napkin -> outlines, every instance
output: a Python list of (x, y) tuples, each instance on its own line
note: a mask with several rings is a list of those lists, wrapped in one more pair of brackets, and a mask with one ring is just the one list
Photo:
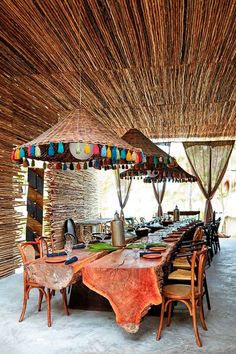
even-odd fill
[(68, 265), (77, 261), (78, 259), (78, 257), (74, 256), (68, 260), (65, 261), (65, 265)]
[(66, 255), (66, 252), (62, 251), (62, 252), (49, 253), (48, 252), (47, 257), (53, 257), (62, 256)]
[(85, 248), (85, 245), (83, 244), (77, 244), (79, 245), (75, 245), (74, 244), (73, 249), (81, 249)]

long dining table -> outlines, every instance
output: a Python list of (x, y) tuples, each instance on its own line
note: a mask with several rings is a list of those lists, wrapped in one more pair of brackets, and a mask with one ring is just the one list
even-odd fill
[[(71, 257), (77, 256), (78, 260), (70, 264), (65, 265), (66, 256), (55, 257), (49, 257), (45, 256), (30, 262), (24, 266), (27, 273), (30, 279), (43, 286), (52, 290), (60, 290), (67, 287), (72, 284), (76, 282), (81, 275), (81, 269), (88, 264), (106, 255), (107, 253), (106, 251), (102, 251), (94, 253), (84, 249), (74, 249), (72, 252)], [(60, 262), (57, 262), (58, 258), (60, 258)]]
[[(181, 240), (195, 231), (196, 224), (192, 224), (182, 229), (178, 236), (178, 239), (170, 243), (166, 244), (167, 248), (159, 259), (146, 259), (142, 258), (134, 259), (134, 253), (132, 249), (123, 248), (110, 253), (107, 250), (94, 252), (88, 249), (73, 249), (71, 257), (76, 256), (78, 259), (71, 264), (65, 265), (66, 256), (62, 257), (61, 262), (53, 261), (54, 258), (45, 256), (25, 264), (25, 269), (32, 280), (51, 290), (59, 290), (77, 282), (82, 277), (82, 282), (90, 289), (108, 300), (116, 316), (116, 322), (128, 332), (133, 333), (137, 332), (142, 318), (148, 311), (152, 305), (159, 305), (162, 301), (161, 292), (163, 279), (165, 271), (169, 264), (174, 251)], [(155, 237), (155, 232), (151, 237)]]
[(189, 227), (185, 227), (179, 235), (178, 239), (168, 244), (166, 251), (162, 253), (162, 257), (158, 259), (146, 259), (142, 258), (134, 259), (134, 254), (132, 249), (121, 249), (107, 255), (89, 264), (82, 269), (82, 280), (85, 285), (92, 290), (108, 299), (115, 313), (117, 324), (124, 328), (128, 333), (135, 333), (138, 331), (142, 317), (146, 314), (152, 305), (159, 305), (162, 301), (161, 291), (164, 274), (163, 270), (170, 262), (171, 257), (178, 244), (190, 230), (194, 230), (196, 226), (191, 224)]

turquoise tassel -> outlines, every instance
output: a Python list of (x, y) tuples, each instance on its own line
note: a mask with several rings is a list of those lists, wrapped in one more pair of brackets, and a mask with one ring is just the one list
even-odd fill
[(122, 159), (126, 159), (126, 149), (122, 149), (120, 153), (120, 158)]
[(95, 159), (95, 166), (94, 166), (97, 170), (100, 166), (99, 159)]
[(111, 155), (112, 160), (116, 160), (117, 156), (117, 149), (115, 146), (112, 148)]
[[(65, 162), (63, 165), (63, 170), (66, 171), (67, 169), (67, 164)], [(51, 144), (51, 143), (50, 142), (50, 144)]]
[(53, 142), (50, 142), (50, 144), (48, 150), (48, 155), (50, 156), (54, 156), (54, 152), (55, 154), (54, 150), (54, 146)]
[(107, 154), (106, 150), (106, 146), (104, 144), (101, 150), (101, 157), (106, 157), (106, 152)]
[(35, 156), (35, 145), (33, 144), (30, 149), (30, 156), (33, 156), (31, 157)]
[(158, 164), (158, 160), (157, 156), (154, 156), (153, 161), (155, 166), (159, 165)]
[(24, 148), (20, 148), (20, 158), (24, 158), (25, 157), (25, 153)]
[(60, 142), (59, 141), (58, 146), (57, 152), (61, 154), (62, 153), (64, 153), (64, 146), (62, 142)]
[(39, 146), (36, 146), (35, 149), (35, 155), (36, 157), (40, 157), (41, 155), (41, 150)]

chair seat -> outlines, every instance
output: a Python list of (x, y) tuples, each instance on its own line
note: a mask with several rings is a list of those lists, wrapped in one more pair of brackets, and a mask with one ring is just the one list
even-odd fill
[(187, 257), (178, 257), (180, 258), (176, 258), (173, 262), (173, 267), (176, 268), (188, 269), (189, 271), (191, 268), (191, 266), (188, 261)]
[[(168, 280), (172, 280), (187, 281), (191, 281), (191, 272), (190, 270), (182, 269), (178, 269), (169, 274), (168, 279)], [(195, 282), (196, 280), (196, 275), (194, 278)]]
[[(190, 285), (182, 284), (171, 284), (163, 287), (163, 294), (164, 296), (169, 298), (170, 299), (177, 299), (175, 300), (182, 299), (190, 299), (191, 297), (191, 287)], [(197, 288), (195, 288), (195, 295), (197, 295)]]

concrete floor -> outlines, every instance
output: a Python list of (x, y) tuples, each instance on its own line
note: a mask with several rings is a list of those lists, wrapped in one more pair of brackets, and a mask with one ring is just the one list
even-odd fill
[(200, 327), (200, 333), (203, 344), (203, 348), (198, 348), (195, 343), (191, 320), (183, 306), (177, 307), (170, 328), (164, 328), (162, 338), (158, 343), (155, 339), (155, 334), (159, 318), (147, 315), (142, 322), (138, 334), (127, 334), (123, 329), (116, 325), (114, 316), (112, 312), (96, 312), (73, 310), (68, 318), (63, 314), (62, 303), (58, 293), (52, 302), (53, 327), (47, 328), (45, 302), (41, 314), (36, 311), (37, 291), (32, 291), (25, 318), (23, 322), (19, 324), (18, 319), (21, 311), (23, 292), (22, 273), (0, 280), (0, 354), (7, 354), (50, 354), (60, 353), (65, 354), (91, 354), (106, 353), (111, 354), (162, 353), (166, 354), (175, 353), (198, 353), (231, 354), (236, 353), (236, 239), (225, 239), (221, 241), (222, 251), (215, 256), (211, 267), (207, 272), (208, 281), (212, 307), (212, 311), (207, 311), (205, 303), (205, 313), (208, 332), (203, 331)]

